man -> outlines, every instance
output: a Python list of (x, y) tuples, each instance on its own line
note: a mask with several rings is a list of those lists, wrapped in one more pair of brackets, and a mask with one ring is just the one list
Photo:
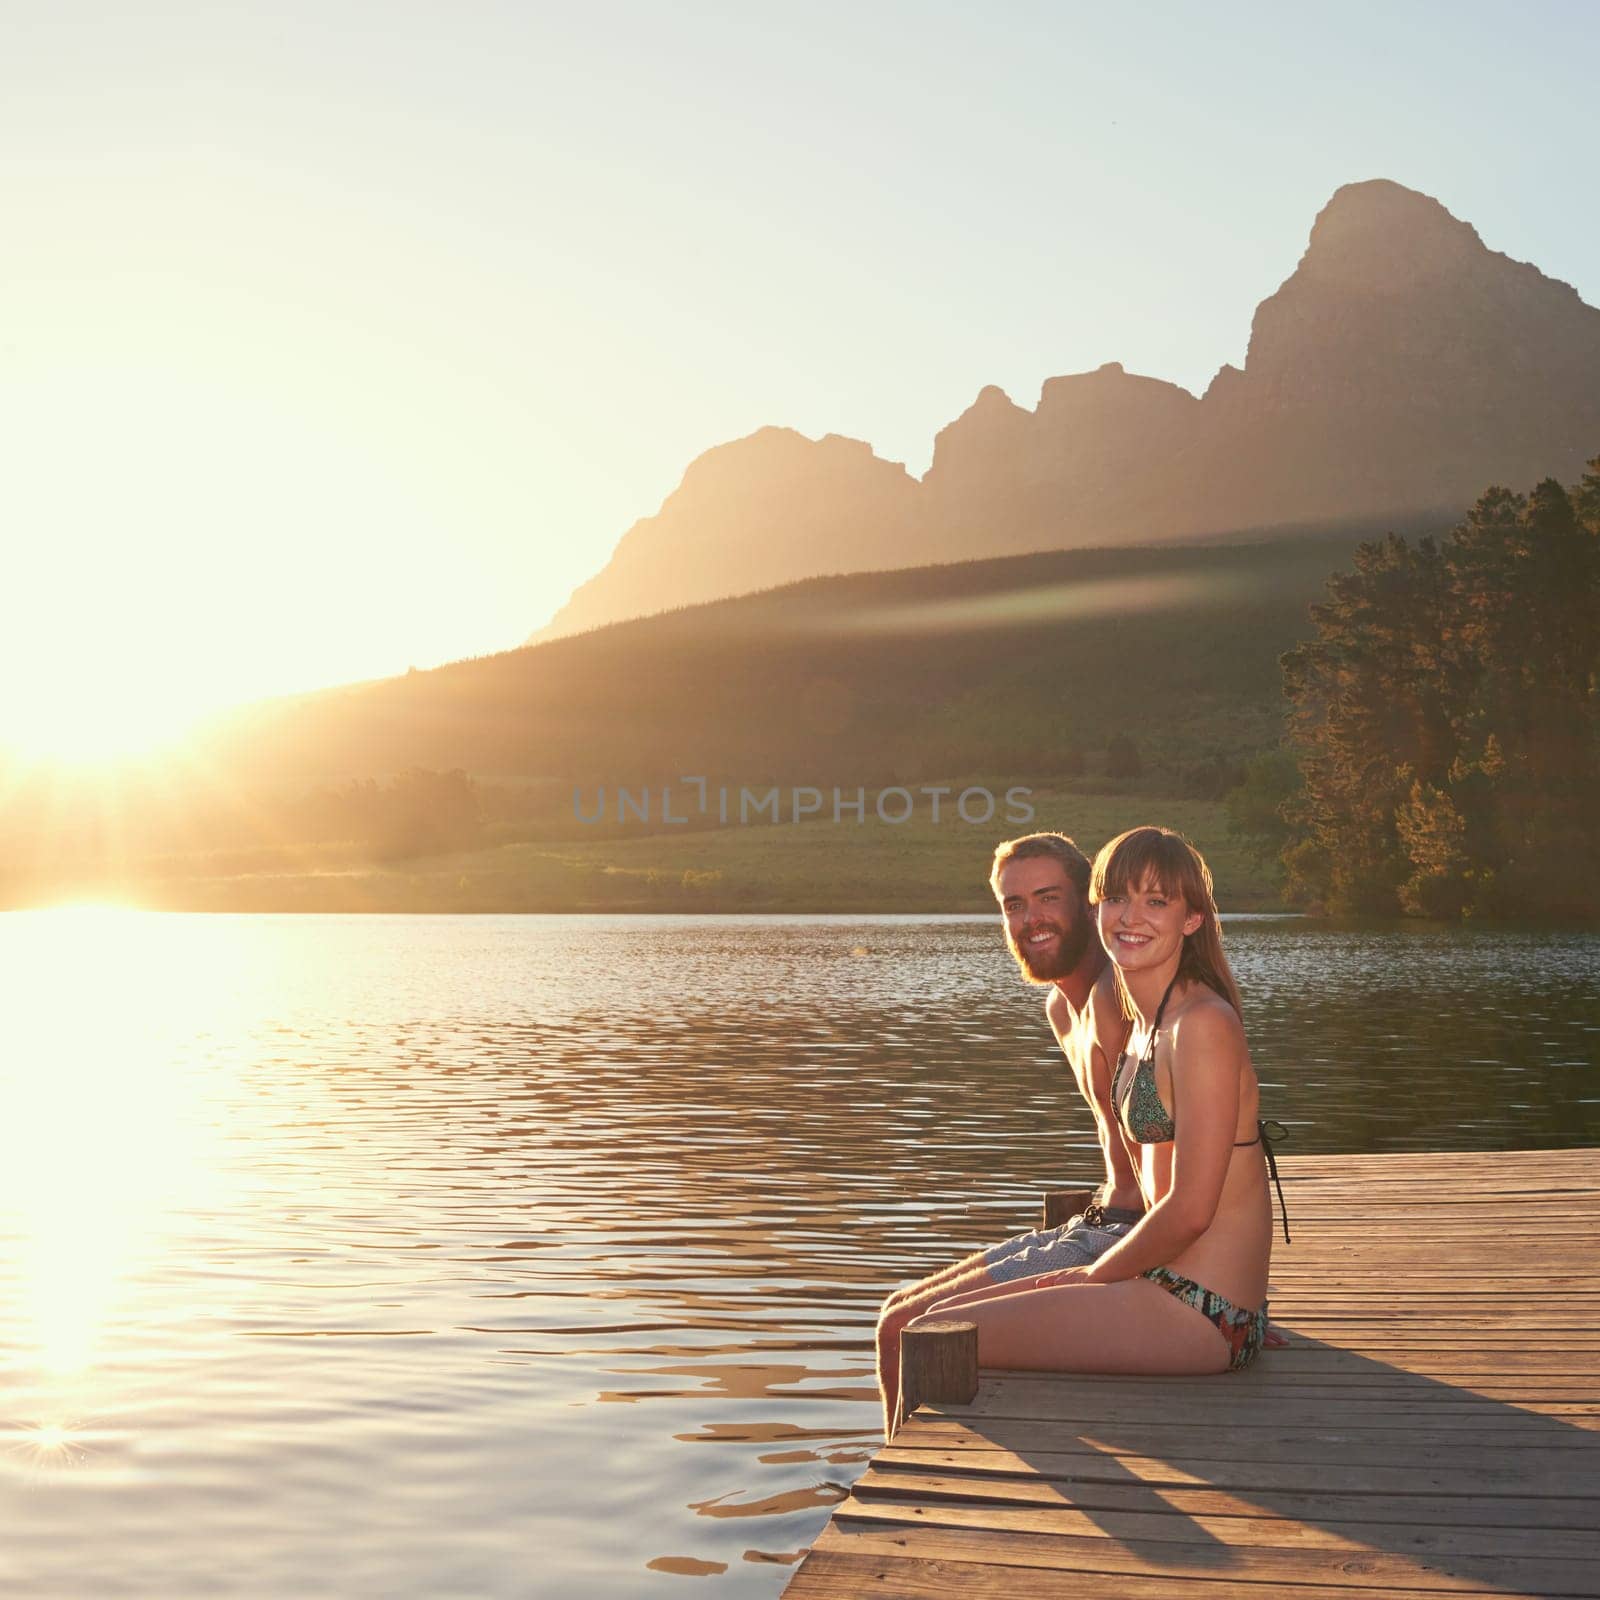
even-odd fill
[(1111, 1077), (1126, 1034), (1108, 959), (1098, 938), (1088, 898), (1090, 862), (1069, 837), (1058, 833), (1038, 833), (1002, 843), (996, 848), (990, 882), (1004, 916), (1006, 940), (1026, 982), (1049, 987), (1045, 1014), (1095, 1119), (1106, 1175), (1088, 1212), (1055, 1229), (1022, 1235), (974, 1255), (889, 1297), (877, 1327), (878, 1374), (884, 1400), (886, 1434), (893, 1428), (898, 1400), (899, 1335), (905, 1325), (941, 1299), (1059, 1269), (1089, 1264), (1125, 1234), (1142, 1216), (1142, 1198), (1133, 1167), (1110, 1110)]

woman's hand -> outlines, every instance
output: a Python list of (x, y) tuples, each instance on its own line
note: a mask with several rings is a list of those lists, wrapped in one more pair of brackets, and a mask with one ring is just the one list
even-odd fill
[(1055, 1270), (1041, 1275), (1031, 1281), (1031, 1286), (1039, 1288), (1080, 1285), (1095, 1281), (1089, 1276), (1091, 1269), (1087, 1265), (1073, 1268)]

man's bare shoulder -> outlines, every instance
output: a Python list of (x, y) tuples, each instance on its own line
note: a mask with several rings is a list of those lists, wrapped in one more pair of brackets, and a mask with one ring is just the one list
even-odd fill
[(1065, 995), (1059, 988), (1052, 985), (1046, 1001), (1045, 1010), (1047, 1020), (1059, 1039), (1064, 1039), (1072, 1030), (1076, 1020), (1073, 1008)]
[(1104, 1047), (1120, 1045), (1128, 1026), (1117, 985), (1115, 969), (1109, 966), (1100, 974), (1091, 992), (1089, 1002), (1089, 1015), (1097, 1040)]

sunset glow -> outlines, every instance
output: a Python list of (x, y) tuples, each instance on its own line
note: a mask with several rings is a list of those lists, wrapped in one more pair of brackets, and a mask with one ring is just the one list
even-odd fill
[(5, 726), (0, 729), (0, 746), (26, 762), (41, 760), (74, 765), (100, 763), (154, 751), (175, 741), (209, 707), (196, 697), (194, 687), (175, 672), (164, 676), (149, 669), (124, 672), (116, 660), (93, 657), (85, 661), (61, 663), (61, 675), (25, 695), (14, 696), (6, 706)]
[(19, 1238), (18, 1267), (34, 1345), (28, 1355), (50, 1374), (80, 1374), (94, 1363), (109, 1335), (128, 1275), (162, 1257), (164, 1242), (185, 1207), (216, 1200), (220, 1170), (192, 1078), (182, 1072), (173, 1039), (189, 1024), (169, 1004), (176, 983), (207, 982), (203, 943), (184, 941), (180, 971), (169, 970), (174, 942), (139, 937), (141, 914), (103, 905), (84, 905), (7, 921), (4, 954), (11, 978), (10, 1041), (0, 1073), (0, 1216)]

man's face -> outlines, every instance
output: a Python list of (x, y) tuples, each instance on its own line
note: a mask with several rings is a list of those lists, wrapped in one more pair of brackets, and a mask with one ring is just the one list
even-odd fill
[(1060, 863), (1046, 856), (1011, 861), (1001, 870), (997, 892), (1005, 920), (1008, 945), (1026, 980), (1043, 985), (1068, 976), (1083, 958), (1094, 930), (1084, 899)]

